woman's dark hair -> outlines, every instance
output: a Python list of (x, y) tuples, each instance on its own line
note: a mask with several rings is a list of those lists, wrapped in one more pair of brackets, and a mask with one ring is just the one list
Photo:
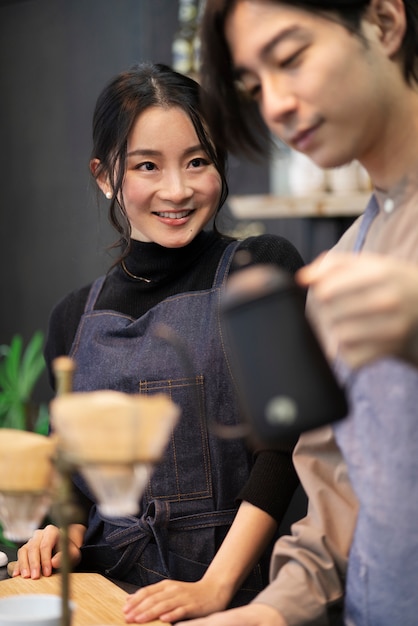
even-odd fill
[[(207, 0), (201, 26), (201, 66), (202, 84), (206, 92), (205, 114), (216, 142), (232, 152), (243, 152), (251, 156), (268, 153), (272, 145), (271, 136), (260, 114), (257, 104), (241, 94), (236, 84), (230, 52), (225, 36), (225, 22), (238, 0)], [(268, 0), (272, 4), (285, 4), (337, 20), (353, 33), (361, 36), (360, 27), (362, 18), (370, 6), (371, 0)], [(407, 28), (402, 47), (404, 74), (406, 80), (411, 83), (418, 80), (418, 0), (403, 0), (406, 14)]]
[(93, 116), (93, 148), (91, 158), (98, 159), (100, 163), (95, 172), (95, 180), (104, 174), (108, 177), (113, 193), (109, 209), (110, 222), (120, 235), (113, 247), (121, 247), (120, 257), (115, 261), (114, 266), (129, 253), (131, 228), (126, 213), (121, 192), (125, 172), (128, 137), (139, 115), (151, 106), (158, 106), (166, 108), (179, 107), (187, 114), (194, 126), (198, 139), (221, 177), (222, 186), (217, 214), (228, 196), (228, 187), (226, 179), (226, 152), (215, 144), (210, 133), (202, 112), (201, 89), (196, 81), (175, 71), (163, 64), (141, 63), (118, 75), (111, 80), (98, 97)]

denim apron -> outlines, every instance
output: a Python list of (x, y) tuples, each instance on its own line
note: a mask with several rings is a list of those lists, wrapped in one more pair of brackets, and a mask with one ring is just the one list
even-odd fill
[[(349, 388), (352, 408), (349, 416), (334, 426), (335, 435), (348, 466), (350, 478), (360, 506), (356, 527), (350, 552), (346, 593), (345, 625), (350, 626), (416, 626), (418, 622), (418, 369), (394, 358), (383, 358), (352, 372), (340, 361), (336, 367), (340, 380)], [(365, 212), (354, 251), (359, 252), (362, 248), (369, 228), (378, 211), (377, 202), (373, 197)]]
[[(74, 391), (106, 389), (145, 394), (166, 393), (181, 409), (181, 415), (161, 462), (156, 465), (140, 503), (138, 515), (124, 518), (104, 518), (93, 504), (82, 552), (82, 565), (84, 569), (99, 571), (111, 577), (142, 586), (167, 578), (194, 581), (201, 578), (229, 529), (237, 509), (235, 498), (248, 478), (251, 468), (251, 455), (242, 439), (221, 439), (207, 430), (207, 417), (226, 425), (234, 425), (241, 421), (235, 391), (224, 349), (219, 308), (221, 295), (238, 241), (227, 246), (219, 263), (211, 289), (178, 294), (162, 301), (138, 319), (110, 310), (93, 310), (105, 278), (98, 278), (93, 284), (69, 355), (75, 359)], [(264, 569), (257, 565), (232, 604), (242, 604), (251, 600), (268, 580), (268, 558)], [(193, 371), (185, 371), (184, 364), (173, 346), (159, 338), (154, 332), (160, 323), (168, 326), (182, 342)], [(90, 498), (94, 499), (82, 478), (75, 476), (76, 485)]]

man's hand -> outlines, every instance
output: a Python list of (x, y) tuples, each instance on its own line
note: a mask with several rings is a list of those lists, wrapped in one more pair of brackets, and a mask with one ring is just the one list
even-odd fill
[(333, 347), (330, 356), (335, 358), (336, 352), (352, 367), (357, 368), (373, 360), (386, 356), (397, 356), (418, 365), (418, 265), (391, 257), (366, 253), (354, 254), (334, 252), (321, 257), (299, 271), (295, 277), (301, 285), (310, 287), (318, 308), (319, 319)]

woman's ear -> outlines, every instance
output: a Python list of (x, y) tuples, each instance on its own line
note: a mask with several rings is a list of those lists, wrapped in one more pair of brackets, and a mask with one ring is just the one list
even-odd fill
[(100, 159), (95, 158), (90, 161), (90, 170), (92, 174), (95, 179), (97, 184), (101, 190), (107, 198), (111, 198), (113, 194), (112, 189), (107, 175), (103, 170), (98, 172), (100, 164)]
[(378, 29), (378, 36), (380, 41), (388, 56), (392, 57), (400, 52), (407, 27), (407, 22), (403, 0), (371, 0), (370, 7), (366, 18)]

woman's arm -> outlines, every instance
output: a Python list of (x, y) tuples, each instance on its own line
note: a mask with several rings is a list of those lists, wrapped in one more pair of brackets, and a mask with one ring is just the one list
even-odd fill
[[(273, 450), (267, 449), (257, 450), (254, 454), (254, 463), (249, 478), (238, 495), (237, 502), (246, 501), (263, 510), (276, 520), (279, 528), (283, 521), (296, 490), (300, 482), (293, 463), (292, 456), (294, 446), (293, 442), (283, 443), (282, 447)], [(298, 515), (302, 518), (306, 512), (306, 507)]]
[(232, 598), (259, 559), (271, 540), (277, 528), (277, 522), (269, 514), (247, 502), (242, 502), (231, 527), (226, 537), (203, 577), (200, 581), (189, 583), (169, 580), (145, 587), (128, 597), (124, 610), (125, 619), (129, 622), (143, 623), (159, 618), (163, 621), (174, 622), (180, 619), (201, 616), (226, 608)]
[(346, 467), (330, 427), (325, 427), (302, 435), (295, 449), (294, 459), (296, 468), (309, 499), (308, 515), (292, 527), (292, 535), (282, 537), (276, 542), (271, 562), (271, 583), (248, 605), (188, 622), (192, 626), (295, 626), (328, 624), (328, 609), (343, 600), (348, 555), (357, 518), (358, 504), (349, 480)]
[[(231, 273), (239, 269), (242, 265), (265, 264), (273, 264), (293, 275), (305, 264), (300, 254), (293, 244), (285, 238), (278, 235), (270, 234), (264, 234), (257, 236), (249, 237), (240, 243), (236, 257), (236, 261), (231, 268)], [(238, 251), (243, 251), (247, 254), (240, 256)]]

